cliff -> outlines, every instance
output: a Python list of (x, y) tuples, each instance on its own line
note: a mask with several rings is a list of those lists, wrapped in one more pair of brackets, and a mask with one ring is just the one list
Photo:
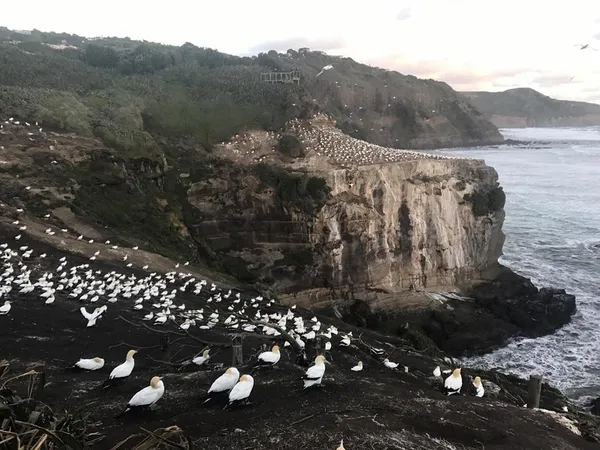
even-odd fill
[(554, 99), (529, 88), (519, 88), (498, 92), (462, 92), (463, 96), (489, 119), (495, 125), (500, 128), (541, 127), (579, 127), (600, 125), (600, 105), (590, 103), (559, 100)]
[[(18, 207), (26, 210), (38, 237), (61, 248), (86, 253), (74, 240), (78, 234), (139, 247), (182, 261), (188, 260), (211, 277), (229, 277), (278, 297), (283, 303), (295, 303), (345, 318), (348, 322), (407, 336), (422, 347), (434, 345), (455, 354), (492, 349), (516, 334), (537, 335), (547, 333), (567, 322), (575, 309), (574, 298), (556, 290), (539, 292), (530, 282), (497, 265), (503, 242), (504, 195), (494, 170), (482, 162), (387, 148), (349, 137), (336, 128), (334, 119), (321, 115), (309, 120), (292, 120), (279, 134), (256, 130), (214, 147), (210, 153), (181, 145), (166, 151), (163, 162), (144, 158), (128, 158), (93, 139), (45, 131), (9, 121), (0, 132), (3, 155), (0, 179), (5, 216), (10, 217)], [(43, 234), (46, 223), (68, 231), (58, 237)], [(166, 266), (155, 256), (136, 264), (152, 264), (155, 269)]]

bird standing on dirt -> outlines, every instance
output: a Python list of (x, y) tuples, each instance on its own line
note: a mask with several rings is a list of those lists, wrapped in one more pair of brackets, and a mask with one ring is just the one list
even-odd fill
[(345, 450), (345, 448), (343, 444), (343, 439), (341, 439), (340, 444), (336, 450)]
[(319, 355), (315, 358), (314, 365), (309, 368), (303, 378), (304, 382), (303, 391), (313, 386), (320, 385), (322, 381), (323, 376), (325, 372), (325, 363), (330, 364), (323, 355)]
[(131, 374), (133, 370), (135, 365), (134, 356), (137, 352), (136, 350), (129, 350), (127, 354), (125, 362), (114, 368), (110, 374), (108, 379), (103, 383), (102, 387), (106, 388), (114, 384), (119, 381), (123, 381), (125, 379)]
[(226, 393), (233, 389), (233, 388), (237, 383), (239, 379), (240, 375), (238, 370), (234, 367), (230, 367), (219, 377), (213, 382), (207, 393), (207, 397), (204, 403), (208, 402), (213, 396)]
[(444, 391), (447, 395), (460, 394), (462, 386), (462, 382), (461, 369), (457, 368), (453, 371), (452, 375), (445, 379), (444, 384)]
[(229, 393), (229, 401), (225, 408), (233, 406), (237, 404), (248, 404), (249, 397), (252, 391), (254, 384), (254, 380), (252, 376), (246, 374), (241, 376), (241, 377), (237, 383)]
[(274, 345), (270, 351), (263, 352), (259, 354), (257, 363), (254, 365), (258, 367), (263, 366), (274, 366), (279, 361), (281, 356), (280, 352), (280, 348), (278, 345)]
[(98, 370), (104, 367), (105, 362), (103, 358), (97, 357), (87, 359), (79, 359), (73, 366), (73, 368), (85, 370), (92, 371)]
[(125, 410), (116, 417), (119, 417), (131, 410), (135, 408), (150, 408), (163, 396), (165, 389), (164, 384), (161, 378), (155, 375), (151, 380), (150, 385), (137, 392), (130, 400), (127, 405)]

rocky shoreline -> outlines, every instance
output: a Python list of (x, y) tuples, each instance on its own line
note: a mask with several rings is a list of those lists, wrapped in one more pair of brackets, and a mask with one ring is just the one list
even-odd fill
[[(490, 352), (503, 346), (511, 339), (518, 337), (538, 337), (552, 333), (569, 322), (576, 311), (576, 297), (561, 289), (547, 288), (537, 288), (528, 278), (521, 276), (504, 266), (498, 264), (486, 270), (478, 281), (462, 291), (461, 296), (450, 295), (428, 307), (411, 309), (393, 313), (372, 312), (366, 302), (356, 299), (343, 312), (343, 319), (349, 323), (399, 335), (412, 341), (414, 345), (422, 350), (436, 348), (454, 357), (461, 357)], [(334, 314), (334, 308), (325, 308), (329, 314)]]

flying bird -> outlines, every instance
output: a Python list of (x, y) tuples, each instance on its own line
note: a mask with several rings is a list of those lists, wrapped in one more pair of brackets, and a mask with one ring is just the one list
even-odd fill
[(252, 391), (254, 384), (254, 380), (252, 376), (247, 374), (241, 376), (239, 380), (230, 392), (229, 395), (229, 401), (225, 408), (227, 408), (235, 405), (248, 404), (249, 397)]
[(445, 379), (444, 384), (444, 392), (449, 396), (455, 394), (459, 394), (462, 387), (462, 382), (461, 369), (457, 367), (449, 377)]
[(163, 396), (165, 389), (164, 384), (161, 378), (155, 375), (151, 380), (150, 385), (140, 390), (131, 398), (123, 412), (116, 417), (118, 417), (135, 408), (150, 408)]
[(317, 77), (318, 77), (326, 71), (333, 69), (333, 65), (325, 65), (321, 70), (316, 76)]

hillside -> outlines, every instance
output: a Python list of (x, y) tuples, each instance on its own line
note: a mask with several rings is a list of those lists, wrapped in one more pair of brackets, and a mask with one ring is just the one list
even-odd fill
[(529, 88), (518, 88), (499, 92), (465, 92), (461, 93), (496, 126), (500, 128), (539, 127), (592, 126), (600, 125), (600, 105), (590, 103), (559, 100), (554, 99)]
[[(253, 57), (238, 57), (188, 44), (178, 47), (114, 38), (88, 40), (84, 37), (34, 31), (30, 34), (20, 34), (0, 27), (0, 48), (4, 61), (0, 68), (0, 115), (13, 115), (43, 122), (44, 126), (100, 138), (108, 145), (131, 151), (150, 152), (160, 145), (160, 137), (193, 138), (207, 148), (253, 126), (275, 131), (291, 118), (308, 116), (319, 109), (335, 117), (339, 127), (359, 138), (397, 148), (426, 148), (496, 143), (502, 140), (497, 130), (445, 83), (425, 80), (363, 65), (348, 58), (331, 57), (318, 52), (263, 53)], [(301, 70), (300, 85), (269, 84), (260, 80), (260, 73), (289, 70), (294, 68)], [(334, 69), (316, 78), (320, 68), (333, 63)]]

